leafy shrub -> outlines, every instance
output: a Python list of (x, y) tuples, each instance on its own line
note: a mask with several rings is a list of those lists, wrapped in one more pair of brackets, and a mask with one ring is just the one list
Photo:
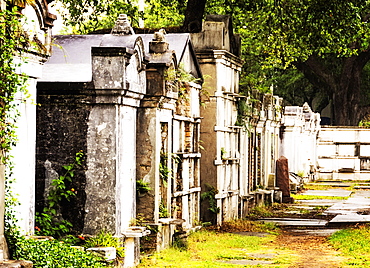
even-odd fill
[(121, 243), (118, 237), (115, 237), (110, 233), (104, 230), (101, 230), (97, 235), (86, 239), (86, 243), (82, 245), (86, 248), (99, 247), (115, 247), (116, 249), (116, 253), (119, 258), (124, 258), (124, 249), (121, 245)]
[(73, 188), (69, 190), (67, 187), (68, 182), (71, 183), (75, 175), (76, 168), (80, 168), (82, 165), (84, 155), (82, 151), (77, 152), (73, 163), (63, 166), (65, 173), (64, 175), (52, 180), (51, 187), (49, 194), (46, 201), (46, 205), (43, 209), (43, 213), (36, 212), (36, 218), (35, 216), (36, 224), (35, 230), (36, 235), (51, 236), (56, 238), (60, 238), (68, 234), (71, 230), (73, 226), (70, 222), (64, 219), (63, 218), (60, 211), (61, 209), (61, 203), (63, 199), (69, 202), (71, 198), (76, 196), (77, 191)]
[(103, 259), (91, 253), (74, 248), (65, 243), (54, 240), (47, 240), (43, 241), (31, 239), (25, 239), (23, 238), (18, 240), (14, 254), (14, 258), (32, 261), (35, 268), (60, 268), (64, 267), (73, 268), (99, 268), (107, 266)]

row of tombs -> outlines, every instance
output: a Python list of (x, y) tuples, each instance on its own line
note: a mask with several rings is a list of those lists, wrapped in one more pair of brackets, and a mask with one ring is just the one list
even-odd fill
[[(19, 142), (14, 151), (14, 175), (18, 179), (14, 187), (20, 197), (19, 222), (24, 234), (33, 234), (35, 213), (43, 210), (54, 180), (65, 173), (63, 166), (73, 163), (76, 153), (82, 152), (85, 156), (82, 168), (76, 170), (73, 180), (68, 187), (76, 193), (76, 197), (62, 204), (61, 216), (73, 224), (73, 231), (77, 234), (93, 235), (104, 229), (125, 240), (125, 268), (138, 264), (140, 245), (147, 250), (159, 250), (171, 244), (175, 236), (184, 236), (203, 222), (218, 224), (231, 219), (245, 217), (253, 206), (284, 199), (275, 174), (277, 160), (282, 156), (288, 157), (290, 171), (304, 171), (312, 179), (316, 176), (317, 138), (320, 131), (320, 117), (307, 106), (282, 108), (282, 99), (271, 94), (252, 93), (248, 96), (239, 93), (239, 75), (243, 63), (240, 57), (240, 37), (233, 33), (230, 18), (226, 16), (207, 16), (201, 33), (165, 34), (164, 30), (151, 34), (135, 34), (126, 17), (121, 14), (110, 34), (54, 36), (55, 46), (46, 64), (39, 70), (48, 55), (33, 53), (34, 65), (30, 60), (21, 71), (31, 76), (29, 93), (35, 96), (38, 106), (22, 100), (20, 104)], [(56, 18), (48, 17), (49, 23), (37, 30), (47, 29), (48, 33), (40, 36), (50, 36), (51, 20)], [(23, 179), (34, 175), (36, 180)], [(146, 235), (145, 243), (139, 239)], [(46, 38), (45, 48), (50, 48)]]
[(22, 116), (19, 127), (19, 142), (14, 151), (15, 166), (14, 171), (15, 178), (26, 178), (35, 173), (35, 181), (18, 179), (14, 187), (20, 196), (19, 223), (25, 234), (33, 234), (35, 213), (42, 211), (55, 179), (64, 174), (64, 166), (73, 163), (76, 153), (82, 152), (85, 156), (82, 168), (76, 170), (73, 180), (68, 186), (77, 195), (62, 204), (61, 216), (73, 224), (75, 234), (93, 235), (104, 229), (125, 240), (125, 267), (135, 266), (139, 261), (140, 236), (150, 236), (140, 245), (148, 250), (158, 250), (171, 244), (175, 234), (183, 236), (203, 222), (218, 224), (230, 219), (244, 217), (252, 206), (272, 197), (276, 185), (271, 178), (275, 172), (275, 162), (279, 155), (279, 131), (282, 117), (281, 98), (268, 94), (240, 95), (238, 85), (242, 62), (240, 58), (240, 38), (233, 33), (229, 16), (208, 16), (200, 33), (165, 34), (163, 30), (154, 34), (135, 34), (126, 17), (121, 15), (111, 33), (102, 35), (74, 35), (54, 36), (53, 52), (42, 69), (42, 75), (35, 74), (37, 61), (25, 64), (22, 71), (33, 77), (29, 92), (36, 97), (37, 106), (24, 100), (20, 102)]

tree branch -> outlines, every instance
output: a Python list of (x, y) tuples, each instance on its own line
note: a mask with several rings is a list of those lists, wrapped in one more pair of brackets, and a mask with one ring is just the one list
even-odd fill
[(327, 68), (322, 64), (321, 63), (315, 55), (311, 55), (305, 62), (295, 62), (294, 64), (298, 70), (300, 70), (305, 76), (314, 86), (328, 90), (329, 90), (331, 94), (333, 90), (332, 85), (334, 85), (337, 83), (333, 74), (328, 72)]

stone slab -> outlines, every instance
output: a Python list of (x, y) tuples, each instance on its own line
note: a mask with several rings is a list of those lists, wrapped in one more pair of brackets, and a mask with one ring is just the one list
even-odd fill
[(352, 193), (352, 191), (340, 189), (329, 189), (327, 190), (307, 190), (304, 192), (300, 194), (305, 195), (322, 196), (339, 197), (349, 197)]
[(354, 189), (370, 189), (370, 186), (368, 186), (362, 185), (364, 186), (358, 185), (360, 186), (354, 186)]
[(262, 219), (259, 221), (267, 222), (271, 222), (281, 226), (291, 226), (310, 227), (323, 227), (327, 225), (329, 221), (318, 219), (307, 219), (289, 218), (271, 218), (267, 219)]
[(298, 200), (299, 204), (303, 204), (309, 206), (331, 206), (338, 203), (343, 203), (343, 200), (334, 199), (330, 200), (326, 199), (316, 199), (312, 200)]
[(339, 215), (335, 216), (329, 223), (365, 223), (370, 222), (370, 215), (360, 215), (355, 213), (351, 213), (353, 214)]
[(326, 229), (299, 229), (291, 230), (290, 233), (293, 233), (300, 236), (304, 235), (311, 236), (323, 237), (327, 237), (340, 230), (342, 229), (324, 228)]

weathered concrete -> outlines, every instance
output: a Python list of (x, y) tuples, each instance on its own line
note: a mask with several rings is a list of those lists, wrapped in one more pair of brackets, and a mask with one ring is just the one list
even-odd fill
[(320, 134), (318, 138), (317, 146), (318, 150), (318, 156), (317, 160), (320, 167), (319, 174), (320, 177), (325, 179), (340, 180), (368, 180), (370, 177), (370, 150), (369, 129), (358, 127), (334, 127), (326, 126), (321, 128)]
[[(208, 16), (203, 24), (203, 32), (192, 34), (191, 36), (203, 74), (207, 75), (206, 83), (208, 87), (209, 98), (205, 99), (206, 109), (201, 110), (202, 121), (200, 132), (203, 148), (200, 166), (202, 192), (217, 191), (215, 203), (210, 211), (209, 199), (204, 199), (201, 206), (202, 221), (206, 221), (220, 224), (225, 220), (239, 217), (240, 194), (248, 195), (248, 187), (239, 175), (244, 174), (247, 167), (241, 159), (241, 155), (245, 155), (246, 147), (239, 148), (239, 142), (244, 142), (245, 134), (240, 126), (235, 125), (237, 118), (237, 101), (239, 97), (238, 81), (242, 63), (240, 57), (240, 41), (237, 36), (233, 34), (230, 17), (226, 16)], [(239, 189), (241, 184), (244, 189)]]
[(352, 193), (352, 191), (340, 189), (330, 189), (326, 190), (307, 190), (300, 194), (305, 195), (322, 196), (341, 197), (349, 197)]
[(267, 222), (272, 222), (278, 225), (283, 226), (291, 226), (310, 227), (323, 227), (327, 225), (329, 221), (317, 219), (312, 219), (292, 218), (265, 218), (260, 220), (260, 221)]
[(304, 173), (304, 177), (309, 181), (317, 179), (316, 171), (318, 167), (316, 162), (317, 156), (317, 151), (316, 147), (317, 141), (317, 135), (320, 129), (320, 114), (313, 112), (306, 102), (303, 107), (293, 106), (289, 106), (285, 107), (282, 123), (281, 147), (280, 154), (289, 159), (289, 171), (297, 174), (300, 173)]

